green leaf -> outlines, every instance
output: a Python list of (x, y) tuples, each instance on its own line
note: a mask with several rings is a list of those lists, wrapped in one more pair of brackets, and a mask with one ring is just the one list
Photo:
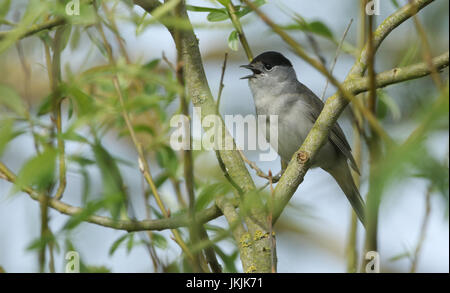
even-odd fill
[(70, 120), (73, 114), (74, 104), (73, 106), (73, 101), (72, 99), (68, 99), (68, 104), (69, 102), (68, 109), (68, 120)]
[(111, 273), (111, 270), (105, 266), (100, 266), (84, 265), (80, 265), (80, 272), (83, 273)]
[(91, 32), (90, 30), (86, 30), (88, 36), (92, 42), (98, 49), (102, 55), (106, 58), (108, 58), (108, 54), (106, 49), (103, 43), (98, 36)]
[(158, 149), (156, 153), (156, 158), (159, 166), (167, 171), (170, 176), (175, 176), (178, 166), (178, 159), (176, 154), (172, 148), (169, 147), (171, 146), (164, 145), (164, 146)]
[(400, 6), (397, 1), (398, 0), (391, 0), (391, 2), (394, 6), (394, 7), (398, 9), (399, 7), (400, 9)]
[(60, 28), (64, 30), (62, 33), (61, 38), (60, 51), (62, 52), (66, 47), (69, 41), (72, 30), (72, 25), (67, 25)]
[(155, 179), (154, 179), (156, 187), (158, 188), (169, 178), (169, 174), (167, 172), (163, 172), (159, 174), (158, 175)]
[(63, 140), (75, 141), (76, 142), (85, 143), (89, 144), (89, 141), (84, 137), (80, 135), (74, 131), (73, 130), (69, 130), (65, 132), (61, 135), (61, 136)]
[[(236, 6), (237, 9), (239, 9), (236, 13), (239, 18), (241, 18), (246, 15), (253, 11), (250, 7), (246, 6), (242, 7), (240, 10), (241, 6)], [(252, 3), (257, 7), (259, 7), (265, 4), (266, 4), (266, 0), (257, 0)]]
[(404, 259), (405, 258), (411, 258), (411, 256), (409, 252), (404, 252), (402, 253), (401, 253), (390, 258), (389, 257), (389, 261), (393, 262)]
[(229, 48), (233, 50), (233, 51), (237, 51), (239, 46), (239, 42), (238, 35), (237, 31), (233, 30), (230, 35), (229, 34), (228, 43)]
[(25, 112), (25, 107), (21, 98), (19, 94), (12, 87), (2, 84), (0, 84), (0, 106), (3, 105), (8, 109), (14, 112), (18, 115), (20, 116), (24, 116), (26, 111)]
[(133, 127), (136, 133), (141, 132), (147, 133), (152, 136), (156, 135), (154, 129), (147, 125), (143, 124), (136, 124), (138, 125), (134, 125)]
[(205, 7), (189, 5), (186, 5), (186, 7), (188, 11), (201, 12), (214, 12), (223, 11), (223, 9), (215, 8)]
[(56, 240), (53, 234), (49, 233), (51, 234), (46, 234), (45, 236), (41, 237), (39, 237), (34, 240), (28, 245), (26, 249), (30, 251), (33, 250), (38, 250), (42, 249), (46, 246), (51, 243), (56, 243), (55, 240)]
[(218, 2), (222, 4), (222, 5), (226, 7), (231, 0), (217, 0)]
[(69, 157), (68, 155), (68, 160), (70, 160), (77, 163), (81, 166), (94, 165), (95, 163), (95, 161), (87, 158), (80, 155), (70, 155)]
[(223, 21), (229, 18), (227, 11), (224, 9), (212, 12), (210, 12), (207, 16), (207, 20), (211, 22), (216, 22)]
[(74, 28), (70, 42), (70, 46), (71, 50), (76, 50), (74, 49), (78, 48), (80, 42), (81, 34), (80, 30), (78, 26), (74, 26), (76, 27)]
[(121, 213), (119, 212), (125, 208), (126, 193), (125, 192), (126, 189), (119, 168), (115, 159), (107, 151), (101, 144), (100, 142), (96, 142), (92, 147), (98, 167), (101, 173), (102, 178), (103, 194), (105, 201), (106, 207), (110, 212), (113, 218), (117, 219)]
[(134, 233), (130, 233), (128, 238), (127, 247), (127, 253), (128, 255), (131, 251), (134, 245)]
[(167, 243), (168, 245), (166, 238), (159, 234), (154, 232), (152, 232), (152, 244), (153, 244), (157, 247), (161, 249), (167, 249)]
[(120, 237), (115, 241), (114, 242), (111, 246), (109, 250), (109, 256), (112, 256), (120, 245), (129, 235), (127, 232), (126, 234)]
[(158, 59), (154, 59), (145, 64), (144, 65), (143, 67), (148, 70), (152, 70), (156, 68), (159, 64), (161, 60), (162, 59), (156, 58)]
[(53, 95), (51, 94), (49, 94), (42, 100), (38, 107), (37, 114), (39, 116), (41, 116), (47, 114), (51, 111), (52, 107), (52, 99)]
[(377, 93), (378, 98), (377, 101), (377, 116), (382, 119), (386, 116), (388, 110), (390, 111), (393, 119), (398, 121), (401, 117), (401, 111), (399, 107), (392, 97), (388, 95), (387, 94), (386, 92), (382, 90), (378, 90)]
[(77, 107), (77, 112), (79, 116), (89, 115), (87, 114), (95, 113), (96, 109), (95, 103), (91, 96), (90, 96), (79, 89), (74, 87), (66, 87), (65, 91), (72, 97), (75, 99), (75, 103)]
[(4, 120), (0, 120), (0, 157), (1, 157), (4, 150), (9, 142), (14, 138), (13, 134), (13, 130), (14, 122), (12, 119), (2, 119)]
[(238, 258), (239, 254), (237, 250), (235, 250), (229, 255), (226, 254), (222, 249), (217, 246), (214, 246), (214, 249), (217, 254), (222, 260), (223, 261), (225, 266), (224, 268), (224, 272), (228, 272), (233, 273), (237, 272), (237, 269), (235, 265), (236, 259)]
[(332, 39), (334, 38), (333, 35), (332, 31), (322, 22), (320, 21), (311, 21), (307, 26), (309, 31), (318, 35), (320, 35), (327, 38)]
[(219, 183), (215, 183), (205, 186), (207, 187), (202, 188), (198, 195), (198, 197), (195, 204), (196, 204), (196, 211), (200, 211), (206, 209), (209, 204), (215, 200), (216, 196), (220, 195), (224, 195), (228, 193), (230, 190), (230, 186), (227, 184), (220, 182)]
[(105, 206), (105, 202), (102, 200), (98, 200), (96, 201), (92, 201), (87, 203), (85, 207), (83, 207), (82, 212), (81, 212), (70, 217), (68, 221), (64, 225), (63, 229), (67, 230), (71, 230), (73, 229), (83, 222), (92, 215), (94, 214)]
[(309, 32), (323, 37), (334, 41), (334, 37), (332, 31), (323, 22), (319, 21), (315, 21), (309, 22), (309, 23), (298, 15), (296, 19), (296, 23), (283, 26), (282, 27), (283, 29), (288, 30), (300, 30), (305, 32)]
[(4, 18), (8, 13), (10, 8), (11, 0), (0, 0), (0, 18)]
[(35, 157), (31, 158), (24, 164), (17, 177), (13, 191), (16, 192), (25, 187), (33, 185), (40, 191), (42, 191), (49, 187), (49, 185), (53, 182), (54, 178), (54, 173), (56, 165), (56, 159), (57, 151), (53, 149), (48, 148), (43, 152)]

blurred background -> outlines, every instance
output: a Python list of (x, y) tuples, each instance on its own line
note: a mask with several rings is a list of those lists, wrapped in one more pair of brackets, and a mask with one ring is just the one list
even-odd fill
[[(307, 175), (276, 225), (278, 265), (278, 272), (346, 272), (346, 253), (352, 209), (333, 178), (321, 170), (313, 168)], [(379, 217), (379, 251), (381, 259), (381, 270), (385, 272), (409, 272), (411, 264), (411, 257), (418, 243), (425, 210), (425, 197), (429, 182), (417, 176), (394, 180), (384, 194)], [(153, 266), (146, 247), (138, 242), (147, 235), (136, 235), (132, 246), (123, 243), (111, 254), (111, 245), (126, 233), (83, 222), (69, 231), (63, 231), (69, 217), (49, 209), (50, 227), (57, 237), (60, 248), (55, 250), (56, 272), (63, 272), (65, 265), (64, 255), (69, 242), (93, 271), (130, 272), (153, 272)], [(225, 52), (229, 54), (220, 109), (221, 114), (255, 114), (254, 104), (246, 81), (238, 79), (248, 73), (238, 66), (249, 62), (239, 44), (237, 52), (231, 49), (228, 40), (232, 27), (230, 21), (209, 22), (206, 13), (190, 11), (189, 15), (195, 27), (210, 87), (216, 98), (219, 88), (221, 69)], [(40, 236), (40, 205), (25, 194), (11, 192), (13, 184), (0, 179), (0, 265), (7, 272), (35, 272), (39, 270), (37, 252), (32, 245)], [(317, 20), (326, 25), (332, 36), (314, 36), (321, 53), (329, 67), (334, 57), (337, 45), (351, 19), (353, 19), (346, 40), (349, 50), (357, 45), (359, 5), (357, 0), (334, 1), (330, 0), (269, 0), (261, 9), (280, 25), (293, 25), (292, 12), (297, 13), (309, 22)], [(38, 113), (50, 91), (48, 79), (43, 41), (34, 35), (0, 52), (0, 83), (13, 88), (30, 108), (30, 113)], [(138, 26), (134, 20), (144, 16), (144, 11), (135, 5), (132, 9), (123, 2), (107, 1), (106, 5), (115, 11), (117, 26), (131, 64), (145, 65), (164, 56), (175, 64), (176, 50), (168, 31), (156, 22)], [(404, 140), (417, 125), (421, 112), (438, 93), (430, 77), (419, 79), (391, 86), (382, 91), (387, 101), (379, 118), (390, 135), (398, 141)], [(417, 272), (449, 272), (448, 180), (443, 192), (432, 192), (430, 217), (417, 268)], [(102, 136), (102, 145), (118, 162), (136, 218), (146, 218), (143, 191), (144, 182), (137, 166), (136, 152), (128, 136), (123, 135), (123, 122), (111, 126)], [(299, 58), (253, 13), (242, 18), (244, 29), (254, 55), (270, 50), (281, 51), (293, 64), (299, 80), (321, 97), (327, 79)], [(421, 61), (420, 42), (412, 20), (408, 20), (387, 37), (377, 52), (375, 71), (380, 72), (401, 65), (413, 64)], [(61, 54), (62, 80), (78, 85), (76, 76), (94, 67), (108, 62), (87, 31), (73, 27), (67, 48)], [(420, 18), (426, 31), (434, 57), (449, 49), (449, 1), (438, 0), (421, 11)], [(83, 175), (76, 163), (68, 166), (67, 187), (63, 200), (75, 206), (83, 205), (87, 177), (89, 181), (89, 196), (98, 196), (102, 190), (102, 172), (94, 165), (85, 166)], [(35, 155), (33, 135), (28, 131), (8, 142), (0, 156), (0, 160), (17, 174), (26, 161)], [(204, 185), (223, 179), (213, 151), (195, 153), (195, 176)], [(438, 161), (448, 163), (448, 123), (430, 133), (426, 142), (428, 153)], [(179, 260), (180, 250), (170, 238), (170, 233), (159, 232), (164, 240), (156, 249), (160, 259), (167, 264)], [(155, 144), (168, 137), (158, 122), (152, 126), (153, 115), (145, 112), (135, 115), (150, 125), (155, 133), (139, 133), (143, 143)], [(354, 62), (354, 56), (342, 50), (333, 73), (339, 80), (343, 80)], [(21, 20), (29, 1), (12, 1), (4, 19), (17, 23)], [(160, 190), (166, 204), (173, 212), (180, 208), (172, 186), (167, 182), (161, 185)], [(381, 0), (380, 15), (376, 17), (376, 25), (396, 10), (395, 4), (404, 5), (407, 1)], [(280, 162), (258, 162), (258, 151), (245, 151), (246, 156), (266, 172), (270, 169), (274, 174), (280, 170)], [(93, 159), (92, 150), (76, 141), (67, 141), (66, 149), (67, 154), (81, 154)], [(166, 167), (160, 163), (162, 155), (149, 152), (149, 160), (154, 176), (163, 173)], [(305, 32), (293, 29), (289, 33), (313, 54), (314, 50)], [(353, 134), (348, 110), (338, 120), (351, 144)], [(172, 99), (159, 110), (157, 117), (172, 115), (178, 107), (177, 100)], [(222, 251), (231, 256), (235, 249), (232, 239), (219, 242)], [(215, 1), (188, 0), (189, 5), (219, 7)], [(170, 69), (166, 62), (161, 61), (152, 69), (170, 76)], [(367, 193), (367, 169), (362, 172), (361, 195)], [(103, 114), (118, 115), (113, 105), (103, 104)], [(361, 249), (364, 243), (363, 229), (359, 225), (357, 245)], [(227, 228), (227, 222), (222, 217), (212, 221), (212, 225)], [(253, 170), (249, 169), (258, 186), (262, 186), (266, 181), (256, 176)], [(242, 268), (238, 258), (229, 258), (240, 272)], [(90, 135), (87, 126), (77, 129), (80, 135)], [(336, 89), (329, 85), (325, 97), (332, 95)], [(69, 103), (63, 103), (64, 114), (71, 111)], [(113, 44), (114, 34), (107, 30), (106, 36)], [(0, 31), (11, 29), (8, 25), (0, 22)], [(440, 75), (448, 82), (448, 68)], [(49, 123), (49, 115), (43, 115), (39, 120)], [(66, 114), (62, 125), (72, 125)], [(117, 55), (120, 49), (114, 42), (113, 51)], [(182, 183), (178, 166), (174, 173)], [(0, 117), (9, 115), (0, 108)], [(199, 138), (200, 133), (194, 133), (194, 139)]]

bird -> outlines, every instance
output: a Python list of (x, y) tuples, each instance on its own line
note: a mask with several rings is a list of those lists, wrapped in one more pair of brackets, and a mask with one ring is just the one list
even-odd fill
[[(247, 79), (253, 97), (257, 115), (278, 115), (278, 140), (273, 143), (270, 139), (270, 133), (266, 130), (266, 138), (279, 155), (283, 163), (289, 162), (296, 151), (300, 148), (325, 105), (309, 88), (299, 81), (291, 62), (279, 52), (267, 51), (257, 56), (247, 65), (240, 66), (249, 70), (253, 73), (240, 79)], [(351, 152), (351, 148), (342, 129), (336, 121), (331, 129), (327, 140), (311, 162), (311, 167), (319, 167), (329, 173), (336, 181), (346, 196), (356, 214), (363, 225), (365, 224), (365, 204), (353, 179), (350, 168), (360, 175), (356, 162)], [(266, 129), (270, 129), (268, 119)]]

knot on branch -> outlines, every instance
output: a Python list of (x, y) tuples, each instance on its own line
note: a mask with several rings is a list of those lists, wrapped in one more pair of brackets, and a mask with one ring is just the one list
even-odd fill
[(399, 70), (398, 68), (394, 68), (393, 71), (393, 76), (395, 77), (397, 74)]
[(244, 272), (247, 273), (251, 273), (256, 272), (256, 266), (252, 265), (248, 267), (248, 269)]
[(309, 159), (309, 155), (308, 153), (304, 151), (300, 151), (297, 155), (297, 160), (299, 164), (305, 164)]
[(243, 247), (250, 247), (251, 245), (251, 238), (249, 233), (244, 233), (246, 234), (243, 234), (240, 240), (240, 246)]
[(269, 233), (267, 232), (265, 233), (260, 230), (257, 230), (254, 235), (254, 241), (256, 241), (260, 240), (264, 238), (268, 238), (269, 237)]

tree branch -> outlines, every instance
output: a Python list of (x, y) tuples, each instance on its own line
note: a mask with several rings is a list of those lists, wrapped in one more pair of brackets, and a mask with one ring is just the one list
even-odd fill
[(7, 31), (4, 31), (0, 32), (0, 41), (7, 37), (15, 34), (18, 33), (19, 35), (16, 39), (21, 39), (35, 34), (41, 31), (55, 27), (66, 23), (66, 19), (59, 17), (57, 17), (42, 23), (38, 24), (34, 24), (24, 31), (18, 28)]
[[(181, 214), (183, 215), (168, 218), (153, 220), (144, 220), (140, 221), (130, 220), (116, 220), (107, 217), (94, 215), (89, 216), (84, 220), (87, 222), (119, 230), (124, 230), (129, 232), (136, 231), (155, 230), (159, 231), (169, 229), (173, 229), (190, 225), (190, 220), (187, 214)], [(48, 206), (63, 214), (70, 216), (74, 216), (84, 212), (83, 208), (73, 206), (53, 198), (49, 198)], [(215, 205), (196, 214), (198, 223), (205, 223), (221, 216), (222, 214), (219, 208)], [(16, 181), (17, 176), (2, 163), (0, 161), (0, 177), (12, 183)], [(25, 187), (21, 190), (28, 194), (33, 199), (39, 202), (44, 195), (29, 187)]]
[[(181, 1), (178, 5), (179, 15), (186, 25), (183, 30), (179, 30), (180, 34), (179, 40), (175, 33), (175, 29), (168, 27), (169, 31), (174, 39), (177, 49), (181, 47), (184, 69), (185, 81), (187, 92), (194, 106), (201, 109), (200, 118), (202, 120), (209, 115), (215, 115), (220, 118), (211, 126), (203, 128), (206, 132), (214, 127), (217, 134), (214, 139), (218, 144), (218, 153), (232, 182), (234, 182), (238, 185), (238, 189), (243, 192), (243, 196), (256, 189), (256, 187), (240, 155), (236, 150), (237, 149), (233, 138), (227, 130), (223, 121), (217, 112), (217, 108), (209, 87), (204, 70), (197, 39), (192, 26), (188, 17), (185, 5), (185, 1)], [(266, 252), (271, 250), (267, 228), (261, 224), (267, 222), (265, 207), (260, 198), (255, 197), (254, 201), (250, 208), (249, 214), (244, 217), (250, 236), (253, 263), (249, 267), (247, 271), (252, 272), (270, 272), (270, 268), (271, 261)], [(155, 2), (153, 1), (135, 1), (136, 4), (143, 4), (143, 9), (148, 8), (148, 2)], [(228, 150), (226, 147), (230, 142), (233, 146), (232, 150)], [(151, 14), (152, 10), (145, 10)]]
[[(379, 88), (385, 87), (389, 85), (406, 81), (423, 77), (431, 74), (432, 72), (427, 62), (423, 62), (412, 65), (404, 67), (390, 69), (392, 70), (385, 71), (376, 75), (376, 87)], [(369, 88), (369, 82), (368, 77), (351, 80), (345, 83), (345, 86), (349, 88), (349, 90), (356, 94), (367, 91)], [(438, 71), (445, 69), (449, 64), (449, 51), (439, 56), (432, 59), (432, 66)]]

